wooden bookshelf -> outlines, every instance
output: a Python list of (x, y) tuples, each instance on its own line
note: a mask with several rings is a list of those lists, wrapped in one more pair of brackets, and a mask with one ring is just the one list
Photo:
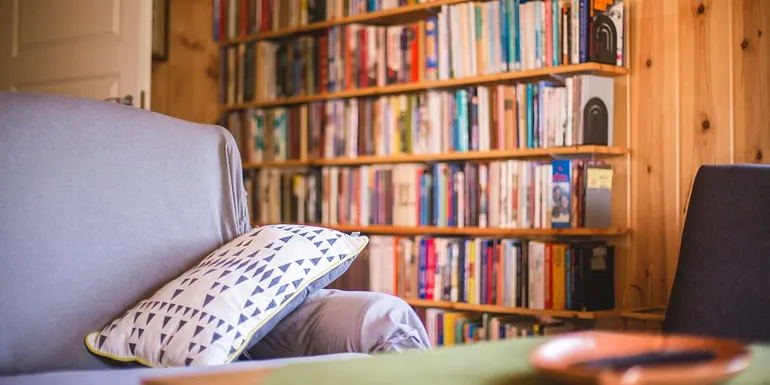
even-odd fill
[[(283, 157), (303, 159), (280, 162), (243, 162), (256, 199), (251, 220), (288, 224), (302, 209), (308, 224), (374, 236), (390, 236), (422, 254), (408, 262), (413, 270), (417, 263), (439, 263), (439, 242), (479, 247), (479, 242), (508, 242), (504, 253), (476, 252), (499, 263), (521, 263), (526, 253), (545, 256), (546, 247), (568, 247), (586, 262), (585, 241), (604, 241), (615, 249), (612, 284), (602, 276), (589, 278), (606, 283), (606, 292), (617, 298), (628, 277), (629, 224), (630, 154), (629, 55), (604, 52), (592, 57), (593, 45), (584, 43), (588, 36), (575, 36), (581, 29), (539, 30), (558, 39), (552, 41), (535, 35), (537, 2), (526, 2), (528, 20), (520, 10), (513, 28), (500, 19), (508, 6), (464, 0), (437, 0), (221, 40), (219, 44), (224, 54), (220, 114), (249, 120), (235, 125), (252, 131), (245, 145), (260, 153), (247, 159), (271, 159), (279, 147)], [(592, 320), (619, 317), (622, 311), (530, 310), (527, 303), (542, 303), (543, 299), (535, 296), (520, 308), (414, 299), (405, 299), (411, 306), (467, 312), (523, 315)], [(465, 227), (325, 224), (331, 219), (369, 213), (369, 222), (412, 223), (411, 198), (399, 194), (415, 194), (422, 210), (428, 206), (441, 214), (420, 212), (419, 223), (456, 223), (460, 215), (466, 215), (466, 223), (522, 224), (549, 223), (547, 228)], [(590, 142), (585, 110), (590, 102), (606, 104), (607, 136), (595, 128), (589, 133), (612, 145), (573, 145)], [(311, 15), (310, 10), (298, 17), (293, 5), (272, 13), (272, 25), (288, 25)], [(559, 210), (565, 198), (571, 202), (571, 228), (550, 228), (550, 221), (564, 221), (565, 213)], [(558, 168), (560, 184), (569, 170), (570, 196), (551, 186)], [(567, 163), (561, 159), (596, 160), (592, 176), (586, 176), (586, 162)], [(365, 27), (366, 33), (352, 24), (405, 27), (392, 30)], [(375, 262), (373, 250), (366, 263), (392, 264), (389, 254)], [(628, 21), (625, 17), (622, 47), (629, 47)], [(348, 154), (414, 152), (382, 156), (343, 156)], [(451, 163), (437, 168), (413, 166), (408, 163)], [(377, 250), (390, 250), (389, 239), (380, 238)], [(597, 226), (613, 226), (597, 228), (578, 227), (591, 218)], [(423, 235), (419, 242), (436, 242), (430, 250), (413, 239)], [(256, 131), (268, 134), (263, 142), (254, 141)], [(312, 186), (303, 192), (302, 204), (296, 186)], [(342, 2), (321, 12), (338, 12)], [(562, 29), (563, 18), (549, 25)], [(328, 157), (314, 160), (310, 154), (321, 153)], [(369, 165), (400, 165), (392, 167), (354, 167)], [(474, 6), (483, 19), (473, 19)], [(496, 31), (473, 23), (489, 23)], [(418, 23), (435, 15), (433, 23)], [(608, 55), (623, 59), (617, 65)], [(561, 1), (552, 10), (571, 3)], [(584, 194), (590, 184), (594, 195)], [(479, 286), (496, 284), (486, 279)], [(374, 281), (365, 284), (376, 291)], [(258, 45), (241, 44), (261, 40)]]
[(329, 93), (286, 98), (267, 101), (259, 101), (221, 106), (223, 112), (253, 108), (266, 108), (301, 104), (329, 100), (379, 96), (438, 89), (447, 89), (471, 86), (477, 86), (520, 81), (533, 81), (558, 76), (568, 76), (582, 74), (590, 74), (606, 76), (614, 76), (625, 75), (629, 72), (627, 68), (598, 63), (589, 62), (587, 63), (573, 64), (529, 70), (498, 73), (494, 74), (462, 78), (419, 82), (414, 83), (362, 88)]
[(319, 159), (307, 161), (294, 160), (275, 162), (253, 163), (244, 163), (244, 168), (294, 167), (309, 166), (348, 166), (382, 164), (419, 163), (465, 161), (482, 161), (512, 159), (522, 159), (551, 157), (589, 155), (593, 157), (600, 156), (607, 156), (624, 155), (630, 152), (627, 148), (607, 146), (587, 145), (583, 146), (575, 146), (544, 148), (534, 148), (507, 150), (456, 152), (433, 154), (402, 154), (386, 156), (361, 156), (353, 158), (344, 157), (325, 159)]
[(322, 22), (312, 23), (294, 28), (290, 28), (254, 34), (250, 34), (232, 39), (221, 40), (220, 45), (225, 46), (252, 41), (265, 40), (271, 40), (290, 37), (320, 31), (330, 27), (357, 23), (361, 24), (380, 25), (392, 25), (401, 24), (425, 18), (435, 13), (437, 9), (444, 5), (450, 5), (467, 2), (467, 0), (436, 0), (428, 3), (416, 4), (409, 5), (351, 16), (333, 19)]
[(545, 310), (509, 307), (494, 305), (480, 305), (456, 302), (440, 301), (416, 299), (403, 299), (409, 304), (414, 307), (429, 308), (434, 308), (450, 310), (483, 313), (506, 314), (537, 316), (546, 316), (562, 318), (573, 318), (591, 320), (616, 317), (618, 311), (581, 311), (559, 310)]

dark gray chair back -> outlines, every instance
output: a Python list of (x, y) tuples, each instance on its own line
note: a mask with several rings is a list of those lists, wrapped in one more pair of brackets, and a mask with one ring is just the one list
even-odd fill
[(693, 186), (682, 236), (679, 259), (665, 320), (661, 329), (666, 333), (682, 333), (736, 339), (747, 341), (770, 341), (770, 166), (758, 165), (707, 165), (699, 169)]

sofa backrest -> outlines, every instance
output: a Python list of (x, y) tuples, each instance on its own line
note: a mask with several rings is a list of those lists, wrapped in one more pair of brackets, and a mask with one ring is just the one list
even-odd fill
[(101, 328), (219, 246), (250, 229), (239, 151), (231, 135), (221, 127), (196, 124), (120, 104), (60, 96), (0, 93), (0, 376), (58, 370), (105, 368), (106, 364), (88, 352), (83, 341), (86, 335)]

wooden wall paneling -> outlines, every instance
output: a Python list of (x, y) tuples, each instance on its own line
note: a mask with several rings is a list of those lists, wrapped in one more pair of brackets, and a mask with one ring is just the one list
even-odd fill
[(632, 282), (645, 291), (638, 305), (665, 304), (676, 270), (680, 238), (692, 184), (700, 166), (705, 164), (770, 163), (770, 38), (770, 0), (629, 0), (630, 24), (630, 73), (631, 201), (632, 253), (631, 260)]
[[(679, 215), (675, 218), (680, 230), (683, 225), (692, 186), (700, 165), (709, 164), (728, 164), (733, 162), (733, 125), (730, 99), (732, 95), (730, 69), (730, 35), (733, 0), (686, 0), (675, 2), (679, 4), (677, 24), (679, 29), (678, 52), (678, 95), (680, 135), (679, 142), (680, 159), (679, 180)], [(667, 279), (666, 293), (672, 286), (678, 258), (668, 257), (666, 271)]]
[(770, 163), (770, 0), (734, 0), (733, 23), (729, 51), (733, 60), (732, 65), (733, 96), (735, 163)]
[(646, 0), (630, 0), (628, 4), (630, 15), (630, 65), (632, 72), (630, 79), (630, 130), (632, 154), (631, 171), (631, 220), (633, 232), (631, 261), (633, 274), (632, 283), (638, 285), (644, 292), (639, 305), (667, 304), (667, 266), (671, 257), (675, 259), (678, 252), (679, 226), (681, 215), (678, 183), (679, 167), (678, 145), (680, 136), (677, 81), (678, 75), (677, 51), (679, 43), (678, 10), (678, 1)]
[(152, 99), (151, 110), (186, 120), (201, 123), (215, 123), (218, 118), (218, 79), (219, 73), (218, 45), (213, 39), (211, 27), (213, 11), (210, 1), (194, 0), (170, 0), (169, 27), (169, 51), (168, 62), (153, 62), (152, 85), (151, 93)]

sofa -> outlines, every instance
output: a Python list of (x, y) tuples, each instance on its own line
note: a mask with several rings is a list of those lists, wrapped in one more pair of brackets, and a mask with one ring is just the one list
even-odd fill
[(193, 123), (126, 105), (66, 96), (0, 92), (0, 267), (0, 384), (138, 384), (147, 377), (284, 365), (300, 361), (364, 359), (372, 355), (430, 348), (430, 339), (413, 309), (397, 297), (381, 293), (329, 290), (322, 287), (307, 292), (298, 305), (278, 315), (265, 334), (235, 360), (218, 365), (172, 365), (151, 368), (136, 362), (117, 361), (94, 354), (86, 348), (85, 336), (97, 331), (226, 244), (251, 231), (239, 151), (230, 132), (219, 126)]

